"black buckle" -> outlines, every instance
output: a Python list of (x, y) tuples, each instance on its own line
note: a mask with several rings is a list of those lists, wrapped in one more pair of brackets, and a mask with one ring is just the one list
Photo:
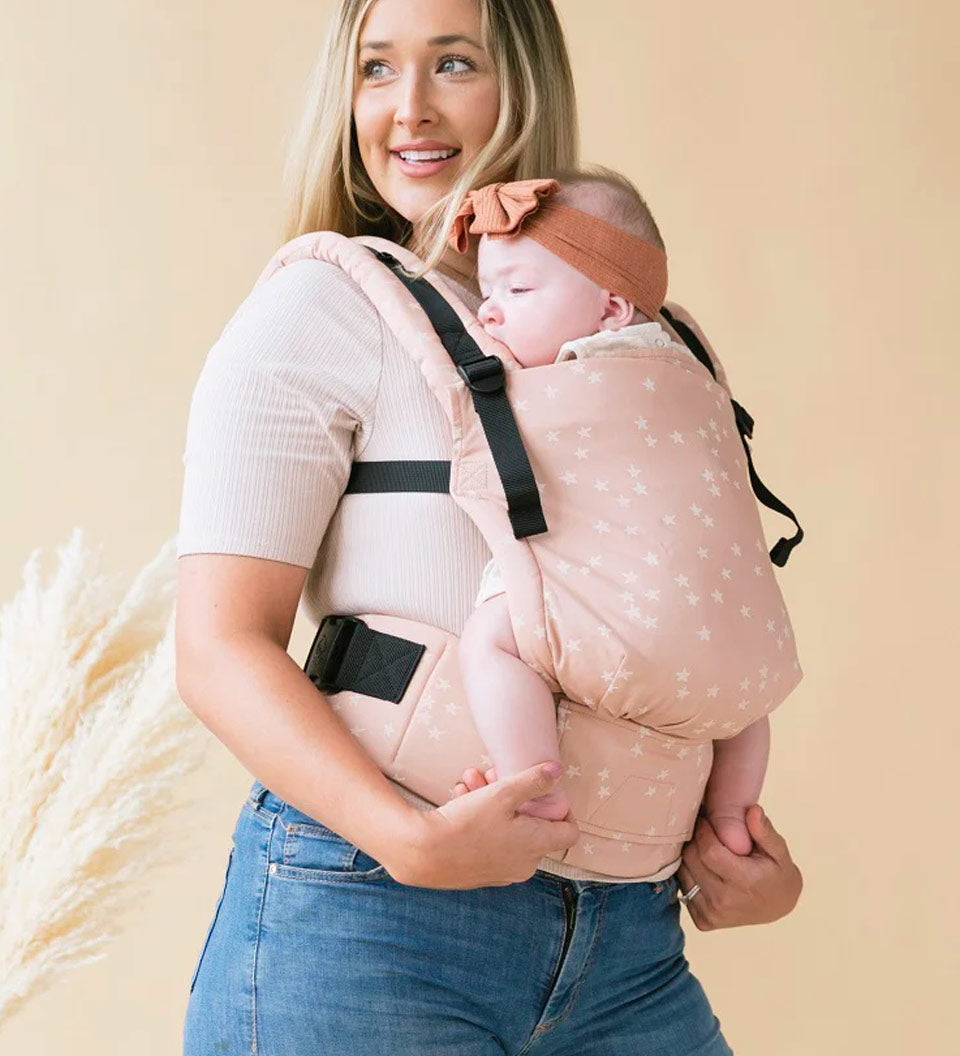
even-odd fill
[(754, 421), (752, 417), (736, 400), (732, 400), (733, 407), (737, 426), (742, 436), (744, 435), (748, 438), (752, 438), (754, 425)]
[(317, 631), (304, 667), (304, 671), (319, 690), (325, 693), (336, 693), (342, 688), (337, 681), (339, 669), (354, 633), (358, 626), (365, 626), (361, 620), (352, 616), (330, 614), (322, 619)]
[(457, 366), (457, 372), (465, 381), (471, 390), (487, 393), (497, 392), (503, 390), (505, 385), (505, 375), (502, 361), (496, 356), (489, 355), (481, 358), (467, 361)]

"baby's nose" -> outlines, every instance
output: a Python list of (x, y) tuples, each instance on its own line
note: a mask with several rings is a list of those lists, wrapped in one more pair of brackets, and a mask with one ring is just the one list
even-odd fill
[(482, 326), (486, 326), (491, 323), (496, 323), (501, 320), (499, 311), (492, 301), (488, 300), (482, 303), (478, 311), (478, 318)]

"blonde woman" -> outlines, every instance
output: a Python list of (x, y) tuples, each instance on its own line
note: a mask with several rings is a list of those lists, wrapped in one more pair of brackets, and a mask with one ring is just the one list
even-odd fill
[[(353, 460), (450, 458), (449, 433), (441, 409), (416, 368), (358, 287), (333, 265), (308, 259), (289, 265), (250, 294), (207, 357), (190, 406), (179, 542), (177, 673), (180, 696), (256, 778), (238, 818), (223, 891), (193, 976), (184, 1036), (185, 1055), (335, 1056), (371, 1052), (399, 1056), (642, 1052), (651, 1056), (730, 1053), (717, 1018), (685, 958), (678, 891), (700, 930), (774, 920), (793, 909), (802, 881), (785, 843), (756, 806), (747, 815), (756, 850), (741, 858), (724, 849), (704, 819), (668, 874), (627, 881), (562, 865), (548, 857), (577, 842), (577, 824), (518, 815), (517, 806), (553, 787), (542, 766), (491, 784), (473, 770), (451, 802), (435, 810), (384, 776), (286, 650), (299, 600), (316, 620), (328, 612), (389, 612), (459, 632), (490, 554), (475, 524), (444, 494), (343, 495)], [(289, 238), (317, 229), (378, 234), (406, 245), (443, 274), (473, 310), (481, 303), (470, 258), (451, 258), (443, 239), (464, 190), (498, 180), (534, 178), (578, 163), (575, 98), (565, 44), (551, 0), (342, 0), (332, 23), (291, 160)]]

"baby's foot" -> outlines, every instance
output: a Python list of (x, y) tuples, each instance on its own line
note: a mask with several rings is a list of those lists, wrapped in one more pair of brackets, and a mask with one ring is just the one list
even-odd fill
[(569, 799), (563, 791), (554, 789), (554, 791), (524, 802), (517, 808), (517, 812), (531, 816), (548, 820), (563, 820), (567, 815), (570, 809)]
[(725, 808), (719, 813), (708, 811), (707, 816), (721, 843), (731, 851), (739, 855), (749, 855), (754, 847), (745, 822), (745, 810), (734, 812), (729, 808)]

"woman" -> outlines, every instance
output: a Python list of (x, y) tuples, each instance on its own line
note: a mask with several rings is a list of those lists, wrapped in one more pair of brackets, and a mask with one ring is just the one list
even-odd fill
[[(477, 528), (448, 496), (425, 494), (342, 495), (353, 460), (450, 458), (447, 422), (422, 377), (358, 287), (331, 264), (306, 259), (289, 265), (252, 292), (207, 357), (191, 405), (178, 553), (177, 680), (182, 699), (257, 778), (239, 816), (222, 894), (195, 971), (185, 1027), (185, 1054), (434, 1053), (729, 1053), (716, 1017), (684, 957), (677, 896), (681, 884), (693, 921), (701, 930), (776, 919), (793, 909), (802, 881), (784, 842), (755, 806), (748, 817), (756, 851), (743, 859), (725, 850), (703, 818), (671, 877), (624, 882), (564, 866), (548, 857), (577, 842), (577, 825), (516, 814), (516, 806), (552, 786), (541, 766), (492, 784), (472, 771), (461, 794), (435, 810), (384, 776), (286, 651), (299, 599), (316, 620), (328, 612), (387, 611), (459, 632), (489, 552)], [(442, 273), (472, 309), (481, 302), (468, 260), (443, 253), (443, 236), (464, 190), (497, 179), (525, 179), (568, 168), (577, 162), (575, 100), (563, 37), (549, 0), (343, 0), (333, 22), (289, 170), (294, 178), (289, 238), (316, 229), (378, 234), (406, 244)]]

